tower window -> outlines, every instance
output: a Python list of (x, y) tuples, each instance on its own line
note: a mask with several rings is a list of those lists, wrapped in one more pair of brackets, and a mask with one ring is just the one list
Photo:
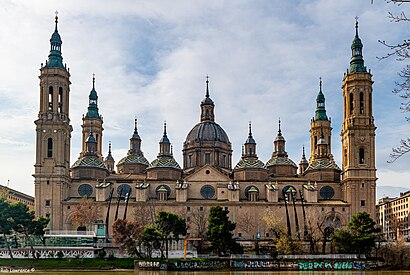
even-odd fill
[(349, 95), (349, 113), (352, 114), (353, 114), (354, 102), (353, 98), (353, 94), (351, 92)]
[(192, 159), (192, 155), (189, 155), (188, 157), (189, 161), (189, 165), (187, 166), (192, 167), (193, 166)]
[(364, 114), (364, 95), (362, 91), (360, 94), (360, 114)]
[(365, 156), (364, 150), (365, 149), (361, 148), (359, 150), (359, 164), (364, 164), (365, 160), (364, 154)]
[(317, 147), (317, 136), (315, 136), (314, 139), (314, 146), (316, 150)]
[(226, 155), (223, 155), (222, 158), (222, 167), (226, 167)]
[(51, 111), (53, 110), (53, 88), (51, 85), (49, 88), (48, 104), (48, 110)]
[(51, 203), (50, 204), (50, 200), (45, 200), (45, 205), (46, 207), (50, 207)]
[(52, 138), (48, 138), (47, 145), (47, 157), (50, 158), (53, 156), (53, 142)]
[(63, 88), (61, 87), (59, 87), (59, 91), (58, 104), (58, 108), (60, 113), (62, 113), (63, 101)]
[(360, 203), (363, 208), (366, 204), (365, 202), (367, 202), (365, 200), (361, 200)]
[(210, 164), (210, 153), (206, 153), (205, 156), (205, 162), (206, 164)]

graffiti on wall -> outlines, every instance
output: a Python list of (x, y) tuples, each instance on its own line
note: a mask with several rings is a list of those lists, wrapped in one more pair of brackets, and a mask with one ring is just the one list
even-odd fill
[(167, 269), (167, 268), (166, 264), (161, 263), (158, 261), (140, 261), (142, 262), (138, 262), (138, 268), (141, 269)]
[(326, 269), (337, 270), (360, 269), (364, 269), (365, 267), (365, 263), (363, 262), (357, 262), (353, 261), (353, 262), (349, 261), (339, 262), (324, 261), (316, 262), (311, 261), (309, 262), (299, 262), (298, 265), (300, 270), (312, 270), (319, 269), (321, 270)]
[(261, 269), (276, 268), (279, 266), (278, 263), (272, 261), (260, 260), (232, 260), (231, 263), (231, 268), (248, 269)]
[(176, 261), (168, 263), (168, 267), (169, 269), (182, 270), (191, 270), (214, 269), (218, 269), (227, 267), (227, 262), (225, 261)]

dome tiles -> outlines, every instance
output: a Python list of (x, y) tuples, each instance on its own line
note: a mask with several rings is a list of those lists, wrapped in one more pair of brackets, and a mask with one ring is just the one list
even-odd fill
[(142, 164), (148, 166), (149, 166), (149, 163), (147, 159), (143, 156), (142, 152), (138, 152), (138, 153), (130, 155), (128, 155), (120, 160), (118, 163), (118, 165), (125, 164)]
[(72, 168), (85, 167), (94, 168), (107, 169), (107, 168), (103, 162), (102, 160), (95, 156), (84, 156), (86, 157), (79, 158), (72, 166)]
[(336, 163), (335, 164), (334, 160), (328, 159), (314, 159), (309, 165), (306, 170), (307, 171), (322, 169), (333, 169), (340, 170), (340, 169)]
[(265, 164), (261, 161), (257, 159), (254, 159), (244, 158), (240, 160), (235, 167), (234, 170), (247, 168), (251, 168), (266, 169)]
[(292, 160), (287, 157), (273, 157), (266, 163), (266, 167), (268, 167), (276, 165), (289, 165), (293, 166), (297, 168), (297, 166)]
[(163, 157), (159, 157), (153, 161), (151, 163), (148, 168), (169, 168), (182, 169), (173, 157), (167, 157), (161, 156)]

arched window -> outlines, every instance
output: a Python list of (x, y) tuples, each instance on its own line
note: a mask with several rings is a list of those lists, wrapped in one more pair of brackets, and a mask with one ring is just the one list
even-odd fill
[(62, 113), (63, 107), (63, 88), (61, 87), (59, 87), (58, 105), (59, 112)]
[(314, 136), (314, 146), (316, 150), (317, 147), (317, 136)]
[(360, 114), (364, 114), (364, 95), (362, 91), (360, 94)]
[(48, 138), (47, 145), (47, 157), (51, 158), (53, 155), (53, 142), (52, 138)]
[(353, 94), (351, 92), (349, 95), (349, 113), (352, 114), (353, 114), (354, 102), (353, 98)]
[(48, 110), (51, 111), (53, 110), (53, 88), (51, 85), (49, 88), (48, 103)]
[(360, 148), (359, 151), (359, 164), (364, 164), (365, 160), (365, 153), (363, 148)]

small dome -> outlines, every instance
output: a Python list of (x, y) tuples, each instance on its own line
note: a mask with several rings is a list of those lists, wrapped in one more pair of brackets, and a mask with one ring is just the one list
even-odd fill
[(314, 159), (309, 165), (306, 170), (307, 171), (322, 169), (331, 169), (340, 170), (340, 169), (333, 159)]
[(256, 144), (256, 142), (252, 136), (249, 136), (246, 141), (245, 144)]
[(289, 165), (293, 166), (297, 168), (297, 166), (292, 160), (287, 157), (273, 157), (266, 163), (266, 167), (268, 167), (276, 165)]
[(161, 156), (163, 157), (159, 157), (153, 161), (151, 163), (148, 168), (148, 169), (153, 168), (170, 168), (181, 169), (181, 168), (178, 163), (177, 163), (173, 157)]
[(213, 106), (214, 103), (210, 97), (205, 97), (201, 102), (201, 104), (212, 104)]
[(230, 142), (228, 136), (221, 126), (216, 123), (212, 121), (206, 121), (199, 123), (193, 127), (191, 131), (188, 134), (185, 142), (189, 142), (212, 141), (218, 141), (224, 143), (230, 144)]
[(128, 155), (120, 160), (117, 165), (126, 164), (142, 164), (148, 166), (149, 164), (148, 160), (146, 159), (142, 153), (143, 152), (138, 152), (135, 154)]
[(54, 32), (51, 37), (50, 42), (55, 42), (62, 43), (61, 37), (58, 32), (59, 31), (54, 31)]
[(102, 160), (95, 156), (86, 156), (81, 158), (80, 158), (73, 164), (71, 168), (86, 167), (94, 168), (107, 169), (107, 168), (103, 162)]
[(248, 168), (253, 168), (266, 169), (265, 166), (265, 164), (261, 161), (257, 159), (242, 158), (235, 167), (234, 170)]
[(97, 143), (97, 142), (93, 134), (91, 132), (88, 138), (87, 137), (86, 143), (93, 142), (93, 143)]

